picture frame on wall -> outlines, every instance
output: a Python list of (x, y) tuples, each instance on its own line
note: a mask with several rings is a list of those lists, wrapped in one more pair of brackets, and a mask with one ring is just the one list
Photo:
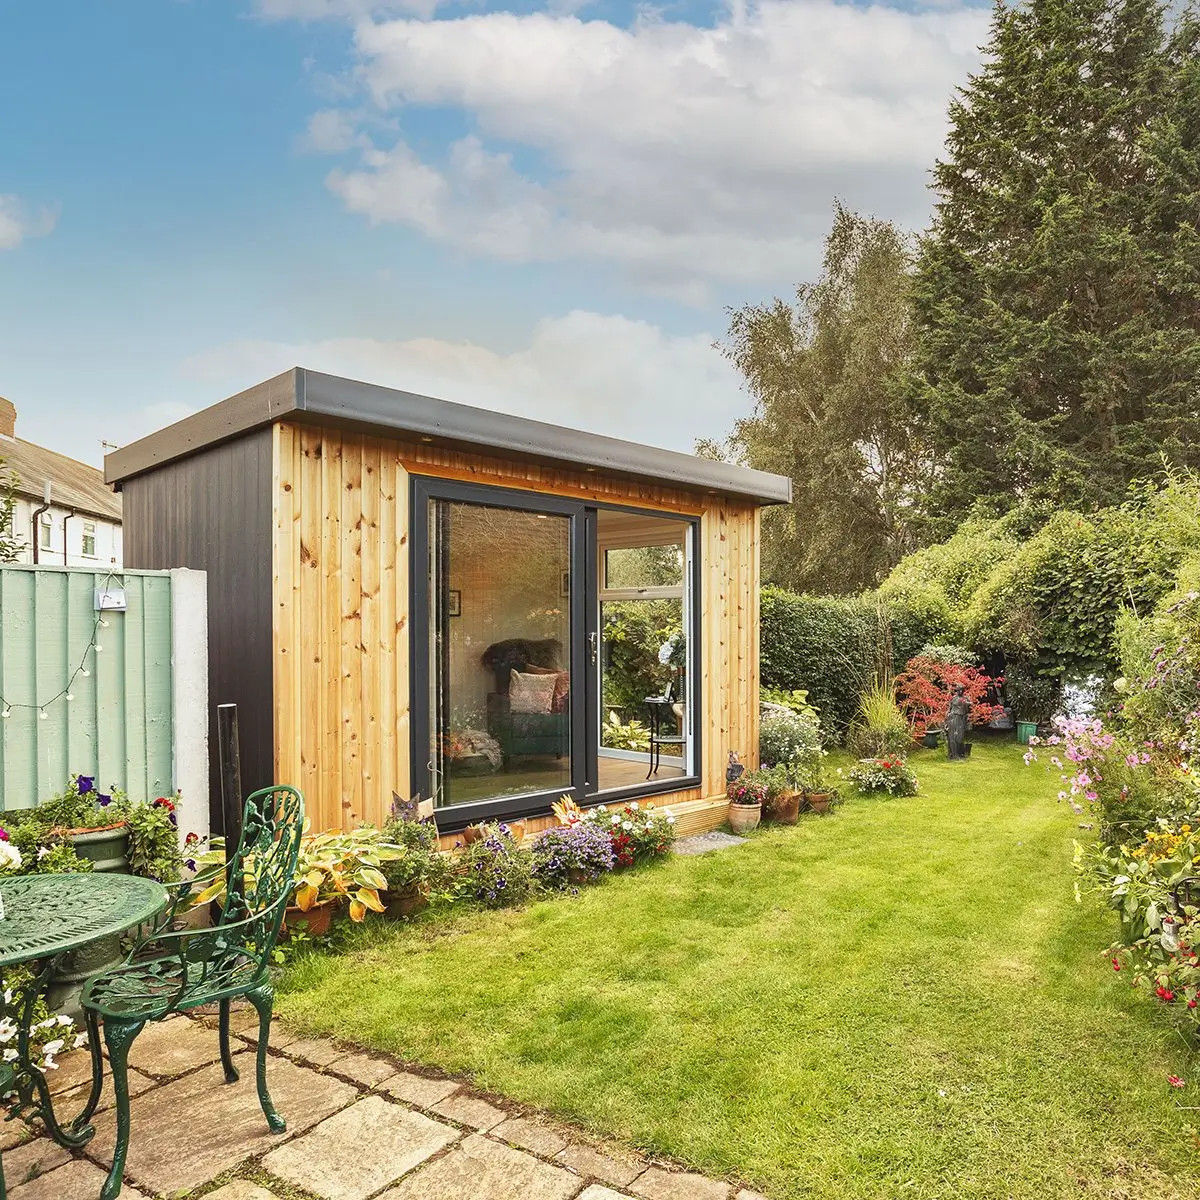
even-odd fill
[(570, 596), (570, 570), (561, 572), (560, 595), (565, 598)]
[(450, 617), (461, 617), (461, 591), (457, 589), (451, 589), (448, 593), (448, 605), (447, 610)]

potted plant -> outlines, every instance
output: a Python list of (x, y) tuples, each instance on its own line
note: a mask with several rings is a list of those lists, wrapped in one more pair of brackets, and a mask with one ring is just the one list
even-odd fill
[(728, 822), (735, 833), (744, 833), (754, 830), (760, 824), (763, 805), (768, 801), (770, 794), (770, 778), (763, 770), (744, 772), (736, 779), (727, 784), (727, 794), (729, 801)]
[(386, 881), (388, 891), (383, 915), (390, 920), (405, 919), (423, 910), (434, 894), (444, 895), (450, 892), (453, 869), (448, 855), (441, 853), (436, 826), (432, 822), (394, 819), (384, 827), (382, 834), (386, 842), (401, 849), (404, 853), (381, 860), (379, 869)]
[(606, 828), (594, 821), (578, 821), (572, 824), (551, 827), (539, 834), (531, 844), (531, 853), (534, 878), (544, 887), (560, 890), (596, 882), (602, 875), (614, 869), (615, 855), (612, 839)]
[(500, 768), (502, 761), (502, 752), (499, 742), (485, 731), (473, 728), (462, 728), (448, 733), (442, 737), (442, 747), (449, 774), (455, 776), (473, 776), (491, 774)]
[(75, 850), (79, 856), (92, 862), (94, 870), (121, 873), (127, 872), (129, 835), (128, 803), (122, 793), (114, 789), (111, 794), (98, 792), (93, 776), (76, 775), (65, 790), (38, 805), (36, 820), (54, 831)]

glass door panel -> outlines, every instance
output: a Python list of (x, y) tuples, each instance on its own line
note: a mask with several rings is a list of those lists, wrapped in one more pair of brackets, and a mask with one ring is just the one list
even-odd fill
[(528, 794), (569, 790), (572, 786), (571, 660), (572, 516), (433, 497), (430, 501), (429, 692), (431, 789), (439, 806), (453, 806)]

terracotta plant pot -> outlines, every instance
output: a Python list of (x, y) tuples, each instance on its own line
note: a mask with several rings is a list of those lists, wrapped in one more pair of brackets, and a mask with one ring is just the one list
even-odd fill
[(809, 807), (814, 813), (823, 814), (828, 811), (833, 799), (833, 794), (829, 792), (822, 792), (818, 793), (807, 793), (807, 800)]
[(527, 824), (525, 820), (507, 823), (513, 840), (515, 844), (520, 845), (524, 839), (526, 834)]
[(302, 929), (311, 937), (321, 937), (328, 934), (335, 905), (334, 901), (327, 901), (306, 911), (292, 905), (285, 909), (284, 927), (289, 930)]
[(464, 845), (470, 845), (477, 841), (482, 840), (484, 836), (484, 832), (482, 826), (478, 824), (473, 824), (465, 827), (462, 831), (462, 838)]
[(568, 870), (568, 882), (570, 886), (577, 887), (583, 887), (589, 883), (588, 873), (581, 869), (573, 868)]
[(385, 917), (392, 920), (401, 920), (412, 916), (424, 910), (429, 904), (428, 892), (421, 881), (417, 880), (403, 887), (387, 893), (388, 897), (385, 907)]
[(762, 804), (758, 803), (751, 805), (730, 803), (728, 811), (728, 821), (734, 833), (743, 833), (751, 831), (758, 827), (761, 819)]
[(797, 825), (802, 794), (798, 792), (783, 793), (772, 801), (770, 812), (771, 819), (780, 824), (791, 825)]

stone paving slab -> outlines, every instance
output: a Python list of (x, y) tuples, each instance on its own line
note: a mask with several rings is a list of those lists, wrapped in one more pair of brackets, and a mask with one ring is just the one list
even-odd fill
[(748, 839), (715, 831), (681, 838), (674, 843), (672, 848), (675, 854), (686, 856), (694, 856), (727, 849), (746, 843)]
[(525, 1152), (516, 1150), (474, 1133), (445, 1155), (408, 1176), (398, 1187), (383, 1194), (379, 1200), (569, 1200), (579, 1191), (580, 1179), (567, 1170), (547, 1164)]
[(460, 1138), (459, 1130), (372, 1095), (326, 1119), (309, 1132), (269, 1153), (263, 1161), (265, 1171), (307, 1189), (327, 1200), (364, 1200)]
[(130, 1046), (128, 1066), (145, 1074), (166, 1078), (172, 1078), (194, 1069), (215, 1062), (219, 1059), (219, 1041), (217, 1031), (205, 1028), (201, 1023), (180, 1018), (148, 1023)]
[(374, 1088), (387, 1079), (397, 1074), (399, 1068), (393, 1063), (366, 1053), (354, 1052), (336, 1059), (330, 1064), (328, 1069), (347, 1077), (368, 1088)]
[[(288, 1057), (306, 1062), (316, 1066), (324, 1067), (329, 1066), (339, 1058), (347, 1054), (346, 1047), (340, 1047), (325, 1039), (317, 1038), (299, 1038), (289, 1042), (286, 1046), (275, 1046), (274, 1048), (282, 1050)], [(272, 1040), (268, 1045), (274, 1045)]]
[(382, 1090), (398, 1099), (422, 1108), (432, 1109), (435, 1105), (461, 1090), (461, 1085), (453, 1080), (435, 1079), (402, 1070), (398, 1075), (392, 1077), (383, 1084)]
[(604, 1183), (621, 1187), (629, 1184), (646, 1170), (647, 1162), (633, 1154), (602, 1151), (583, 1143), (575, 1143), (568, 1146), (555, 1156), (556, 1161), (563, 1163), (580, 1175), (597, 1179)]
[(502, 1123), (509, 1114), (478, 1097), (461, 1092), (456, 1092), (445, 1100), (433, 1106), (431, 1111), (480, 1131), (487, 1131)]
[(245, 1180), (235, 1180), (206, 1195), (203, 1200), (277, 1200), (273, 1193), (261, 1186)]
[(741, 1189), (735, 1196), (734, 1200), (769, 1200), (766, 1196), (758, 1192), (747, 1189)]
[(602, 1185), (594, 1184), (586, 1188), (579, 1196), (577, 1200), (628, 1200), (628, 1193), (620, 1193)]
[(528, 1150), (543, 1157), (552, 1157), (568, 1145), (568, 1139), (565, 1133), (549, 1122), (538, 1118), (512, 1117), (491, 1130), (492, 1136), (497, 1137), (519, 1148)]
[(7, 1183), (9, 1187), (52, 1171), (73, 1159), (72, 1154), (47, 1136), (41, 1136), (3, 1154), (3, 1167)]
[[(15, 1186), (13, 1177), (9, 1179), (8, 1200), (96, 1200), (106, 1177), (105, 1172), (85, 1160), (72, 1160), (61, 1167), (30, 1182)], [(149, 1200), (145, 1193), (127, 1183), (122, 1191), (120, 1200)], [(7, 1171), (7, 1155), (4, 1163)]]
[(630, 1189), (636, 1196), (645, 1200), (728, 1200), (730, 1187), (727, 1183), (710, 1179), (698, 1174), (667, 1171), (659, 1167), (652, 1166), (632, 1184)]
[[(279, 1135), (270, 1134), (257, 1098), (253, 1055), (245, 1053), (233, 1057), (242, 1077), (237, 1084), (225, 1085), (219, 1063), (161, 1086), (132, 1101), (131, 1138), (126, 1174), (152, 1194), (192, 1190), (255, 1155), (266, 1153), (279, 1145)], [(268, 1064), (267, 1082), (278, 1112), (287, 1120), (289, 1133), (304, 1131), (346, 1105), (359, 1095), (351, 1085), (274, 1056)], [(111, 1110), (96, 1121), (97, 1132), (88, 1152), (99, 1161), (110, 1163), (116, 1132)]]

